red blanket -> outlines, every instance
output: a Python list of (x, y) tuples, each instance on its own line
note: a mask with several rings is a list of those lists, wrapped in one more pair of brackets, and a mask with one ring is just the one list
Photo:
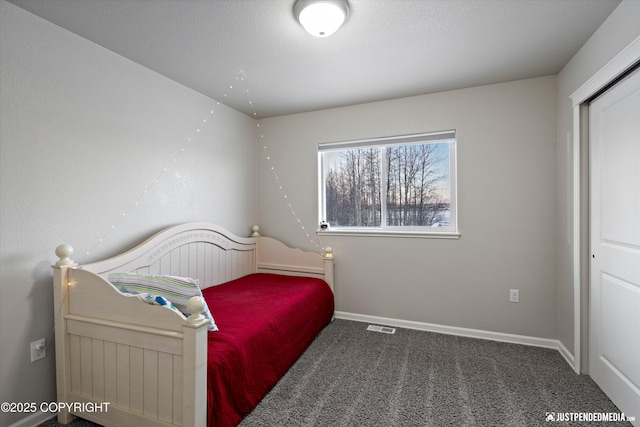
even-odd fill
[(210, 427), (235, 426), (253, 409), (305, 350), (319, 332), (329, 323), (334, 311), (333, 295), (327, 284), (320, 279), (257, 273), (204, 290), (203, 294), (219, 328), (218, 332), (209, 332), (208, 355), (208, 423)]

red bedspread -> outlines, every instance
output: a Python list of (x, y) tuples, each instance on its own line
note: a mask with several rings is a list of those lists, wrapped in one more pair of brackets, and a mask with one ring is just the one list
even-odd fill
[(209, 332), (208, 357), (208, 426), (235, 426), (252, 410), (305, 350), (319, 332), (329, 323), (334, 311), (333, 295), (327, 284), (320, 279), (257, 273), (204, 290), (203, 294), (219, 328), (218, 332)]

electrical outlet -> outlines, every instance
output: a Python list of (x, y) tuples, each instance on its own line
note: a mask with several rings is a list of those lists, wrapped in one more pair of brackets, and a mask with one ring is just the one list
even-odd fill
[(515, 303), (519, 302), (519, 290), (517, 289), (510, 289), (509, 297), (509, 301), (511, 302), (515, 302)]
[(41, 359), (46, 357), (46, 342), (44, 338), (30, 343), (30, 347), (31, 353), (31, 362)]

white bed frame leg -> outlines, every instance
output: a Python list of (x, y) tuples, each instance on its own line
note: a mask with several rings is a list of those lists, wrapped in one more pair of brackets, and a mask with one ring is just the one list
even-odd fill
[(325, 280), (328, 284), (331, 290), (335, 295), (334, 284), (334, 264), (333, 251), (332, 247), (325, 247), (323, 256), (324, 260), (325, 276)]
[(207, 426), (207, 327), (208, 321), (201, 313), (204, 308), (204, 301), (199, 297), (193, 297), (188, 302), (187, 309), (191, 314), (183, 326), (183, 371), (184, 375), (183, 390), (183, 426), (188, 427)]
[[(77, 264), (72, 261), (70, 257), (73, 253), (73, 248), (69, 245), (64, 244), (57, 247), (55, 252), (59, 259), (53, 267), (54, 304), (55, 310), (54, 317), (55, 333), (55, 340), (57, 344), (55, 348), (56, 365), (57, 387), (57, 402), (68, 402), (69, 398), (68, 394), (70, 389), (70, 372), (69, 341), (67, 340), (65, 316), (68, 312), (68, 286), (72, 285), (69, 281), (69, 269), (77, 268)], [(74, 420), (75, 416), (71, 415), (67, 409), (62, 409), (58, 414), (58, 423), (67, 424)]]

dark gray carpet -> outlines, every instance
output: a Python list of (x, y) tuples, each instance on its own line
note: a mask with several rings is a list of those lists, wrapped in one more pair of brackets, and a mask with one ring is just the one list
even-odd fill
[[(497, 426), (584, 425), (589, 423), (555, 423), (546, 421), (546, 417), (568, 412), (620, 412), (588, 376), (576, 375), (557, 351), (546, 349), (397, 328), (395, 336), (366, 331), (367, 324), (342, 320), (337, 320), (323, 331), (305, 353), (254, 411), (243, 420), (241, 427), (264, 426)], [(609, 426), (631, 424), (606, 422), (601, 424)]]
[[(435, 426), (585, 426), (631, 426), (627, 423), (546, 422), (546, 416), (569, 412), (620, 412), (588, 376), (576, 375), (558, 353), (553, 350), (397, 328), (395, 335), (366, 331), (367, 324), (337, 319), (325, 329), (303, 355), (251, 414), (242, 421), (240, 427), (269, 426)], [(72, 427), (91, 427), (96, 425), (78, 420)], [(59, 427), (53, 421), (39, 427)]]

